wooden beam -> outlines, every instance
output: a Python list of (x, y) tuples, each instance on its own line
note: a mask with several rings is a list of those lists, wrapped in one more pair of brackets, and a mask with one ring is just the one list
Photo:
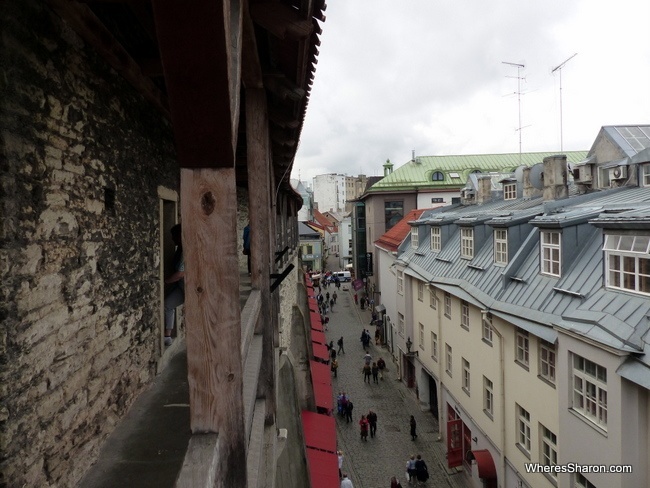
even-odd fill
[(272, 2), (264, 2), (251, 6), (251, 16), (254, 22), (261, 26), (280, 39), (305, 40), (311, 35), (313, 28), (312, 21), (302, 18), (297, 11), (281, 3)]
[(242, 83), (247, 88), (262, 88), (263, 84), (262, 71), (258, 53), (254, 25), (249, 13), (248, 2), (244, 2), (243, 15), (242, 55)]
[(246, 449), (243, 398), (243, 370), (241, 352), (241, 327), (237, 246), (237, 200), (234, 168), (206, 169), (192, 169), (182, 168), (181, 173), (181, 205), (183, 246), (185, 265), (185, 314), (187, 334), (188, 380), (189, 384), (191, 427), (193, 433), (218, 433), (221, 453), (215, 486), (246, 488)]

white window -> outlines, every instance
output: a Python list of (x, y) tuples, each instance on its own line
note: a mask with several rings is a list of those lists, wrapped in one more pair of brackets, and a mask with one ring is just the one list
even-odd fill
[(606, 263), (606, 287), (620, 289), (650, 296), (650, 236), (616, 235), (608, 234), (605, 238), (605, 243), (604, 247)]
[(586, 479), (581, 473), (577, 473), (575, 476), (574, 485), (575, 488), (596, 488), (596, 485), (593, 484)]
[(449, 344), (445, 344), (446, 348), (446, 355), (445, 370), (449, 376), (452, 376), (452, 348)]
[(516, 352), (515, 357), (517, 362), (525, 366), (529, 366), (529, 341), (528, 332), (517, 328), (516, 335)]
[(467, 302), (463, 300), (461, 302), (461, 326), (466, 329), (469, 330), (470, 323), (469, 306), (468, 302)]
[(463, 373), (462, 382), (462, 387), (465, 392), (465, 393), (470, 394), (470, 363), (464, 358), (462, 358)]
[(645, 164), (643, 165), (642, 166), (642, 174), (641, 181), (643, 186), (650, 186), (650, 164)]
[(516, 404), (517, 414), (517, 443), (526, 453), (530, 454), (531, 446), (531, 438), (530, 417), (530, 413), (520, 406)]
[(451, 297), (450, 293), (446, 292), (445, 291), (444, 298), (444, 314), (449, 318), (451, 318)]
[(399, 270), (397, 272), (397, 290), (398, 294), (403, 295), (404, 293), (404, 285), (403, 272)]
[[(557, 465), (557, 436), (540, 423), (541, 437), (541, 442), (540, 461), (543, 466), (553, 466)], [(549, 473), (553, 478), (557, 478), (557, 473), (552, 471)]]
[(573, 355), (573, 409), (601, 427), (606, 429), (607, 423), (607, 369), (577, 355)]
[(494, 411), (494, 401), (493, 386), (493, 382), (484, 376), (483, 377), (483, 385), (484, 389), (483, 402), (483, 409), (486, 414), (491, 418), (492, 418)]
[(425, 337), (424, 329), (424, 325), (421, 323), (419, 323), (419, 345), (420, 349), (424, 350), (424, 335)]
[(492, 345), (493, 339), (493, 330), (491, 320), (491, 314), (485, 314), (482, 320), (482, 336), (483, 340)]
[(560, 277), (561, 273), (561, 249), (560, 232), (541, 231), (541, 270), (542, 274)]
[(474, 255), (474, 249), (473, 228), (461, 228), (461, 258), (472, 259)]
[(555, 375), (556, 353), (554, 344), (548, 342), (540, 339), (539, 366), (539, 375), (543, 378), (552, 383), (555, 383)]
[(420, 281), (419, 281), (417, 287), (418, 285), (418, 292), (417, 290), (418, 300), (422, 302), (423, 302), (424, 290), (424, 283)]
[(411, 229), (411, 246), (415, 248), (419, 247), (418, 227), (414, 225)]
[(504, 196), (504, 200), (512, 200), (516, 199), (517, 194), (516, 187), (516, 183), (509, 183), (503, 185)]
[(494, 263), (498, 265), (507, 265), (508, 261), (507, 229), (494, 229)]
[(431, 227), (431, 238), (430, 240), (431, 250), (435, 252), (439, 252), (441, 249), (441, 228), (439, 227)]
[(436, 333), (432, 332), (431, 333), (431, 356), (433, 360), (437, 362), (438, 360), (438, 338)]
[(398, 312), (398, 333), (402, 336), (404, 336), (405, 328), (405, 323), (404, 316), (403, 314)]
[(436, 310), (437, 306), (437, 298), (435, 288), (434, 289), (432, 285), (429, 289), (429, 301), (430, 307), (434, 310)]

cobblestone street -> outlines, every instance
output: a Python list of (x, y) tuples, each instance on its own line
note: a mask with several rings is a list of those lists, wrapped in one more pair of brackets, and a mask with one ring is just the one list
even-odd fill
[[(438, 423), (430, 412), (421, 412), (413, 391), (408, 389), (397, 377), (396, 368), (387, 349), (374, 345), (374, 326), (370, 327), (370, 311), (361, 309), (354, 304), (352, 287), (346, 282), (338, 292), (338, 301), (330, 315), (329, 329), (326, 333), (328, 340), (336, 342), (343, 335), (345, 353), (337, 356), (339, 364), (338, 377), (333, 379), (334, 406), (339, 391), (345, 391), (354, 403), (353, 422), (347, 424), (343, 416), (336, 415), (338, 445), (344, 453), (343, 471), (348, 473), (356, 488), (377, 488), (390, 487), (390, 476), (396, 476), (405, 488), (408, 484), (405, 478), (405, 464), (410, 455), (421, 454), (428, 466), (430, 475), (426, 487), (451, 487), (464, 488), (470, 486), (463, 473), (449, 474), (445, 467), (444, 447), (438, 439)], [(370, 352), (373, 362), (383, 357), (387, 364), (388, 371), (378, 384), (364, 383), (362, 371), (364, 351), (359, 338), (363, 329), (367, 327), (372, 337)], [(378, 414), (377, 435), (363, 442), (360, 437), (359, 420), (370, 408)], [(410, 415), (415, 415), (418, 437), (415, 441), (411, 440), (409, 424)], [(329, 289), (322, 288), (323, 294), (335, 291), (334, 285), (330, 285)]]

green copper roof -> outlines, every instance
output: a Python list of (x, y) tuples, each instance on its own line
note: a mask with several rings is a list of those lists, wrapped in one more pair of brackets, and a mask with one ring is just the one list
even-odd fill
[[(428, 156), (417, 156), (415, 161), (410, 161), (405, 164), (372, 186), (367, 192), (392, 191), (419, 188), (461, 188), (466, 184), (469, 174), (476, 172), (488, 173), (492, 172), (505, 173), (513, 172), (520, 165), (531, 166), (537, 163), (541, 163), (545, 157), (556, 155), (558, 152), (534, 152), (532, 153), (490, 154), (482, 155)], [(588, 151), (572, 151), (562, 153), (567, 156), (567, 162), (576, 163), (585, 159)], [(433, 179), (435, 173), (442, 173), (435, 176), (442, 179)]]

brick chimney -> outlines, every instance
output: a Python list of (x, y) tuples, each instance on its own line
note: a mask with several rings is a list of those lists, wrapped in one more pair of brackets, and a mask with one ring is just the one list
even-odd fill
[(487, 175), (477, 175), (477, 187), (476, 204), (482, 204), (490, 201), (492, 197), (492, 180), (491, 176)]
[(544, 158), (543, 163), (544, 170), (543, 175), (544, 186), (543, 193), (543, 201), (568, 198), (568, 172), (567, 159), (566, 155), (555, 155)]

